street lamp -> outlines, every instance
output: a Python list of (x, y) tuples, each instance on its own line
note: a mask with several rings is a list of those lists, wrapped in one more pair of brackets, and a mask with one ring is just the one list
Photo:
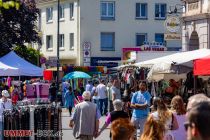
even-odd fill
[(57, 103), (57, 98), (59, 90), (59, 65), (60, 67), (59, 58), (59, 46), (60, 38), (59, 40), (60, 28), (60, 20), (59, 22), (60, 18), (60, 0), (58, 0), (57, 3), (57, 77), (56, 82), (57, 88), (56, 101)]

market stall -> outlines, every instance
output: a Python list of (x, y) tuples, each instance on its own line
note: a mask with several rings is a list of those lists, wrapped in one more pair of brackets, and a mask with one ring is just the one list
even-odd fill
[(197, 75), (195, 76), (200, 75), (210, 75), (210, 55), (208, 56), (206, 56), (206, 57), (194, 60), (194, 65), (193, 69), (194, 75)]
[(20, 57), (13, 51), (11, 51), (11, 52), (0, 58), (0, 64), (2, 63), (7, 66), (5, 68), (9, 69), (0, 72), (0, 76), (43, 76), (43, 69), (32, 64)]

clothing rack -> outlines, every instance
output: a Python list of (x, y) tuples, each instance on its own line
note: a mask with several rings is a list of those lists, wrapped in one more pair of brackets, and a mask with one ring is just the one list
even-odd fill
[[(32, 132), (32, 136), (28, 137), (4, 137), (4, 140), (61, 140), (62, 138), (61, 112), (62, 111), (61, 107), (57, 104), (44, 104), (40, 105), (22, 105), (14, 106), (12, 110), (7, 110), (3, 112), (3, 121), (4, 127), (3, 125), (4, 130), (31, 130)], [(54, 135), (57, 134), (59, 135)]]

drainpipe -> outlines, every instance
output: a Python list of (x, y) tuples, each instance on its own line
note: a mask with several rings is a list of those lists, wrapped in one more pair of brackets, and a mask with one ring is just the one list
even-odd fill
[(79, 2), (81, 1), (77, 0), (77, 49), (78, 53), (77, 51), (78, 65), (81, 66), (82, 64), (81, 60), (82, 54), (81, 52), (82, 48), (81, 50), (80, 36), (80, 6)]

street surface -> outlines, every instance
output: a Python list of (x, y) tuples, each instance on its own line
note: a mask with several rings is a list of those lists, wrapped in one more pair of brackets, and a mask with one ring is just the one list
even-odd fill
[[(73, 136), (73, 132), (71, 128), (69, 126), (69, 121), (70, 119), (68, 110), (64, 109), (62, 109), (62, 127), (63, 131), (62, 129), (63, 135), (62, 140), (76, 140)], [(109, 137), (110, 130), (110, 126), (105, 130), (104, 130), (100, 136), (96, 139), (94, 140), (110, 140)], [(100, 123), (100, 128), (101, 128), (105, 121), (105, 116), (103, 116), (102, 118), (101, 116)]]

